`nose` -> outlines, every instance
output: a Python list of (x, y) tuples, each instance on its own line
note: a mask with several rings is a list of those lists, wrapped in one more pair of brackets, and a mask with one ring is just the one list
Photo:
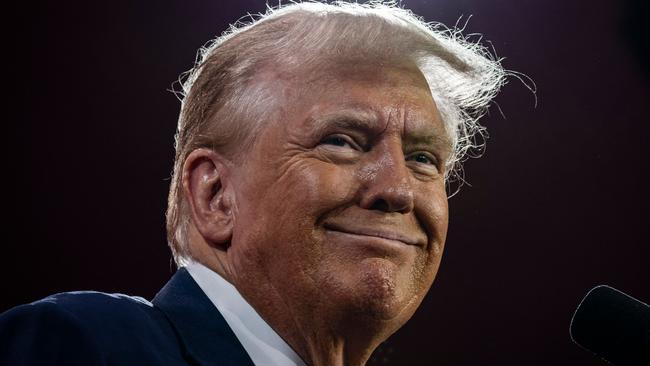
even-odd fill
[(360, 206), (365, 209), (374, 210), (379, 210), (387, 212), (394, 212), (407, 213), (412, 211), (414, 207), (414, 194), (410, 182), (410, 172), (405, 163), (404, 155), (400, 146), (396, 148), (386, 148), (375, 152), (376, 156), (362, 168), (361, 178), (363, 183), (361, 193)]

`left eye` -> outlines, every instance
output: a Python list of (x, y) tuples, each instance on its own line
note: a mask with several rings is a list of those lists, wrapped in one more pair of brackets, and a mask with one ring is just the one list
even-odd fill
[(408, 157), (407, 160), (411, 160), (420, 163), (425, 164), (436, 165), (436, 159), (431, 156), (429, 155), (431, 154), (421, 153), (417, 153)]

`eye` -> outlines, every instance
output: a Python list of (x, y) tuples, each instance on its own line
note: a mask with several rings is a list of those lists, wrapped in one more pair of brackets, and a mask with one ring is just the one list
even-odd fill
[(341, 147), (345, 147), (348, 146), (354, 149), (359, 149), (358, 145), (348, 137), (343, 135), (330, 135), (325, 138), (320, 142), (321, 144), (330, 145)]
[(437, 160), (432, 154), (423, 152), (419, 152), (411, 155), (405, 160), (410, 160), (414, 161), (418, 163), (431, 165), (436, 166), (438, 165)]

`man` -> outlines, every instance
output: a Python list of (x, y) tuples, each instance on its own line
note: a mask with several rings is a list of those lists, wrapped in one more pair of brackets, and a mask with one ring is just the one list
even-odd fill
[(176, 142), (176, 155), (167, 216), (168, 240), (180, 269), (152, 301), (118, 294), (80, 292), (59, 294), (11, 310), (0, 317), (0, 359), (4, 364), (275, 365), (364, 365), (376, 347), (409, 320), (429, 289), (438, 270), (446, 238), (448, 214), (446, 185), (480, 129), (476, 122), (504, 81), (504, 71), (481, 46), (469, 43), (456, 32), (425, 24), (409, 12), (389, 4), (307, 3), (293, 4), (272, 10), (251, 24), (235, 28), (201, 51), (196, 67), (187, 76)]

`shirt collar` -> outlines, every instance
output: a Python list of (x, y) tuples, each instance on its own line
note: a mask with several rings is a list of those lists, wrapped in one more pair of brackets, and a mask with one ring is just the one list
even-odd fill
[(290, 346), (273, 330), (241, 295), (235, 287), (214, 271), (197, 262), (192, 262), (185, 267), (195, 281), (222, 315), (250, 357), (256, 365), (307, 366), (304, 362)]
[(154, 307), (162, 311), (178, 333), (184, 356), (192, 358), (195, 365), (254, 365), (247, 353), (222, 316), (194, 280), (185, 268), (180, 268), (160, 291), (152, 301)]

